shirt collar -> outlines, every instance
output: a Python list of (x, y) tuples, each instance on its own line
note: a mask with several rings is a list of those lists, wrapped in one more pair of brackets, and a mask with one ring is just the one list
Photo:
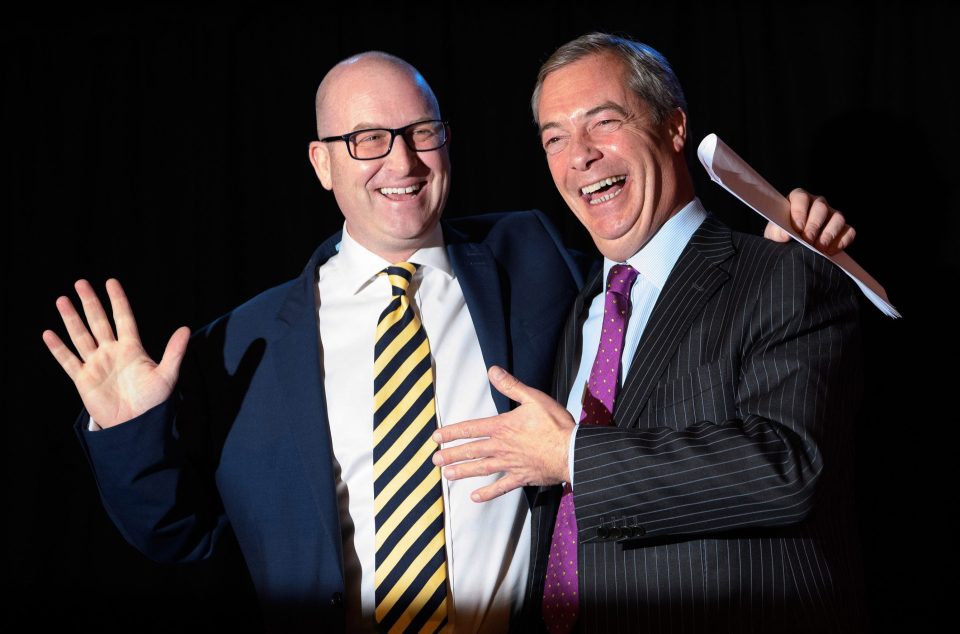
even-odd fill
[[(663, 288), (668, 277), (689, 240), (708, 215), (698, 198), (694, 199), (668, 220), (640, 250), (625, 262), (630, 265), (659, 290)], [(609, 271), (616, 262), (604, 257), (604, 281), (609, 275)]]
[[(336, 246), (346, 287), (354, 294), (360, 291), (376, 278), (380, 271), (394, 263), (388, 261), (364, 247), (349, 234), (346, 223), (344, 223), (341, 242)], [(413, 253), (408, 261), (443, 272), (449, 279), (454, 277), (444, 245), (442, 231), (438, 223), (425, 242), (426, 245)]]

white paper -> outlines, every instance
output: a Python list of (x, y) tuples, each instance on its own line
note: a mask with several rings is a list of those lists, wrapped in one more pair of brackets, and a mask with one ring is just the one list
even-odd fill
[(899, 319), (900, 314), (890, 303), (882, 286), (850, 257), (844, 251), (831, 256), (817, 250), (791, 227), (789, 200), (784, 197), (714, 134), (709, 134), (698, 147), (698, 156), (712, 180), (718, 184), (768, 220), (774, 222), (807, 248), (832, 261), (852, 278), (871, 302), (887, 315)]

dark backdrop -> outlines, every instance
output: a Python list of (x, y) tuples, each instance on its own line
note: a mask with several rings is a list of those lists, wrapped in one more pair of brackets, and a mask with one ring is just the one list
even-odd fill
[[(81, 275), (101, 287), (109, 275), (122, 279), (139, 318), (147, 349), (158, 355), (174, 327), (201, 325), (267, 287), (297, 275), (315, 245), (342, 223), (332, 197), (320, 187), (307, 161), (307, 143), (315, 138), (312, 103), (316, 85), (330, 65), (354, 52), (381, 48), (413, 62), (431, 82), (453, 127), (454, 184), (447, 214), (539, 207), (560, 223), (573, 244), (586, 244), (551, 184), (529, 114), (528, 99), (537, 67), (556, 46), (591, 29), (625, 32), (660, 49), (671, 59), (688, 94), (694, 146), (704, 134), (715, 131), (784, 193), (797, 184), (824, 195), (857, 226), (859, 239), (850, 253), (883, 283), (906, 319), (892, 322), (864, 303), (867, 391), (858, 432), (858, 506), (870, 603), (877, 631), (934, 628), (934, 615), (952, 595), (952, 463), (958, 416), (945, 408), (948, 372), (933, 366), (955, 356), (945, 303), (928, 300), (956, 293), (958, 101), (955, 95), (958, 12), (946, 3), (763, 5), (752, 3), (557, 3), (547, 5), (450, 9), (441, 4), (413, 3), (387, 8), (358, 3), (327, 11), (250, 6), (214, 11), (155, 5), (130, 11), (41, 12), (4, 18), (2, 29), (3, 274), (4, 278), (2, 363), (5, 462), (4, 619), (34, 628), (66, 620), (81, 629), (166, 631), (223, 624), (238, 630), (257, 626), (255, 601), (235, 544), (227, 542), (212, 561), (185, 567), (155, 566), (123, 542), (106, 517), (71, 428), (80, 400), (39, 339), (42, 329), (60, 324), (53, 302)], [(762, 224), (694, 166), (699, 195), (734, 227), (758, 232)]]

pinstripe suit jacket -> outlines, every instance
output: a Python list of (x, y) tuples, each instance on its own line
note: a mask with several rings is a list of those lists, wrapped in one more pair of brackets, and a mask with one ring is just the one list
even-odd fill
[[(687, 244), (660, 295), (628, 371), (614, 410), (614, 426), (579, 428), (574, 457), (574, 491), (579, 537), (580, 629), (587, 632), (851, 631), (859, 628), (860, 581), (852, 518), (852, 418), (859, 393), (857, 299), (843, 272), (797, 243), (785, 245), (733, 232), (710, 216)], [(533, 560), (527, 604), (539, 610), (559, 487), (538, 489), (534, 505)], [(598, 273), (576, 301), (559, 350), (554, 394), (564, 403), (580, 359), (581, 326), (601, 282)]]

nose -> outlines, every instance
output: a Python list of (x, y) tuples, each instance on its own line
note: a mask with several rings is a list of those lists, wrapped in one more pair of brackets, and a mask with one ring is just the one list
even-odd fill
[(602, 158), (603, 154), (586, 134), (575, 134), (570, 140), (570, 148), (569, 159), (571, 169), (582, 171), (588, 170), (594, 161)]
[(388, 167), (400, 173), (409, 173), (419, 161), (418, 155), (409, 146), (404, 136), (398, 135), (394, 140), (390, 153), (385, 157), (385, 161)]

